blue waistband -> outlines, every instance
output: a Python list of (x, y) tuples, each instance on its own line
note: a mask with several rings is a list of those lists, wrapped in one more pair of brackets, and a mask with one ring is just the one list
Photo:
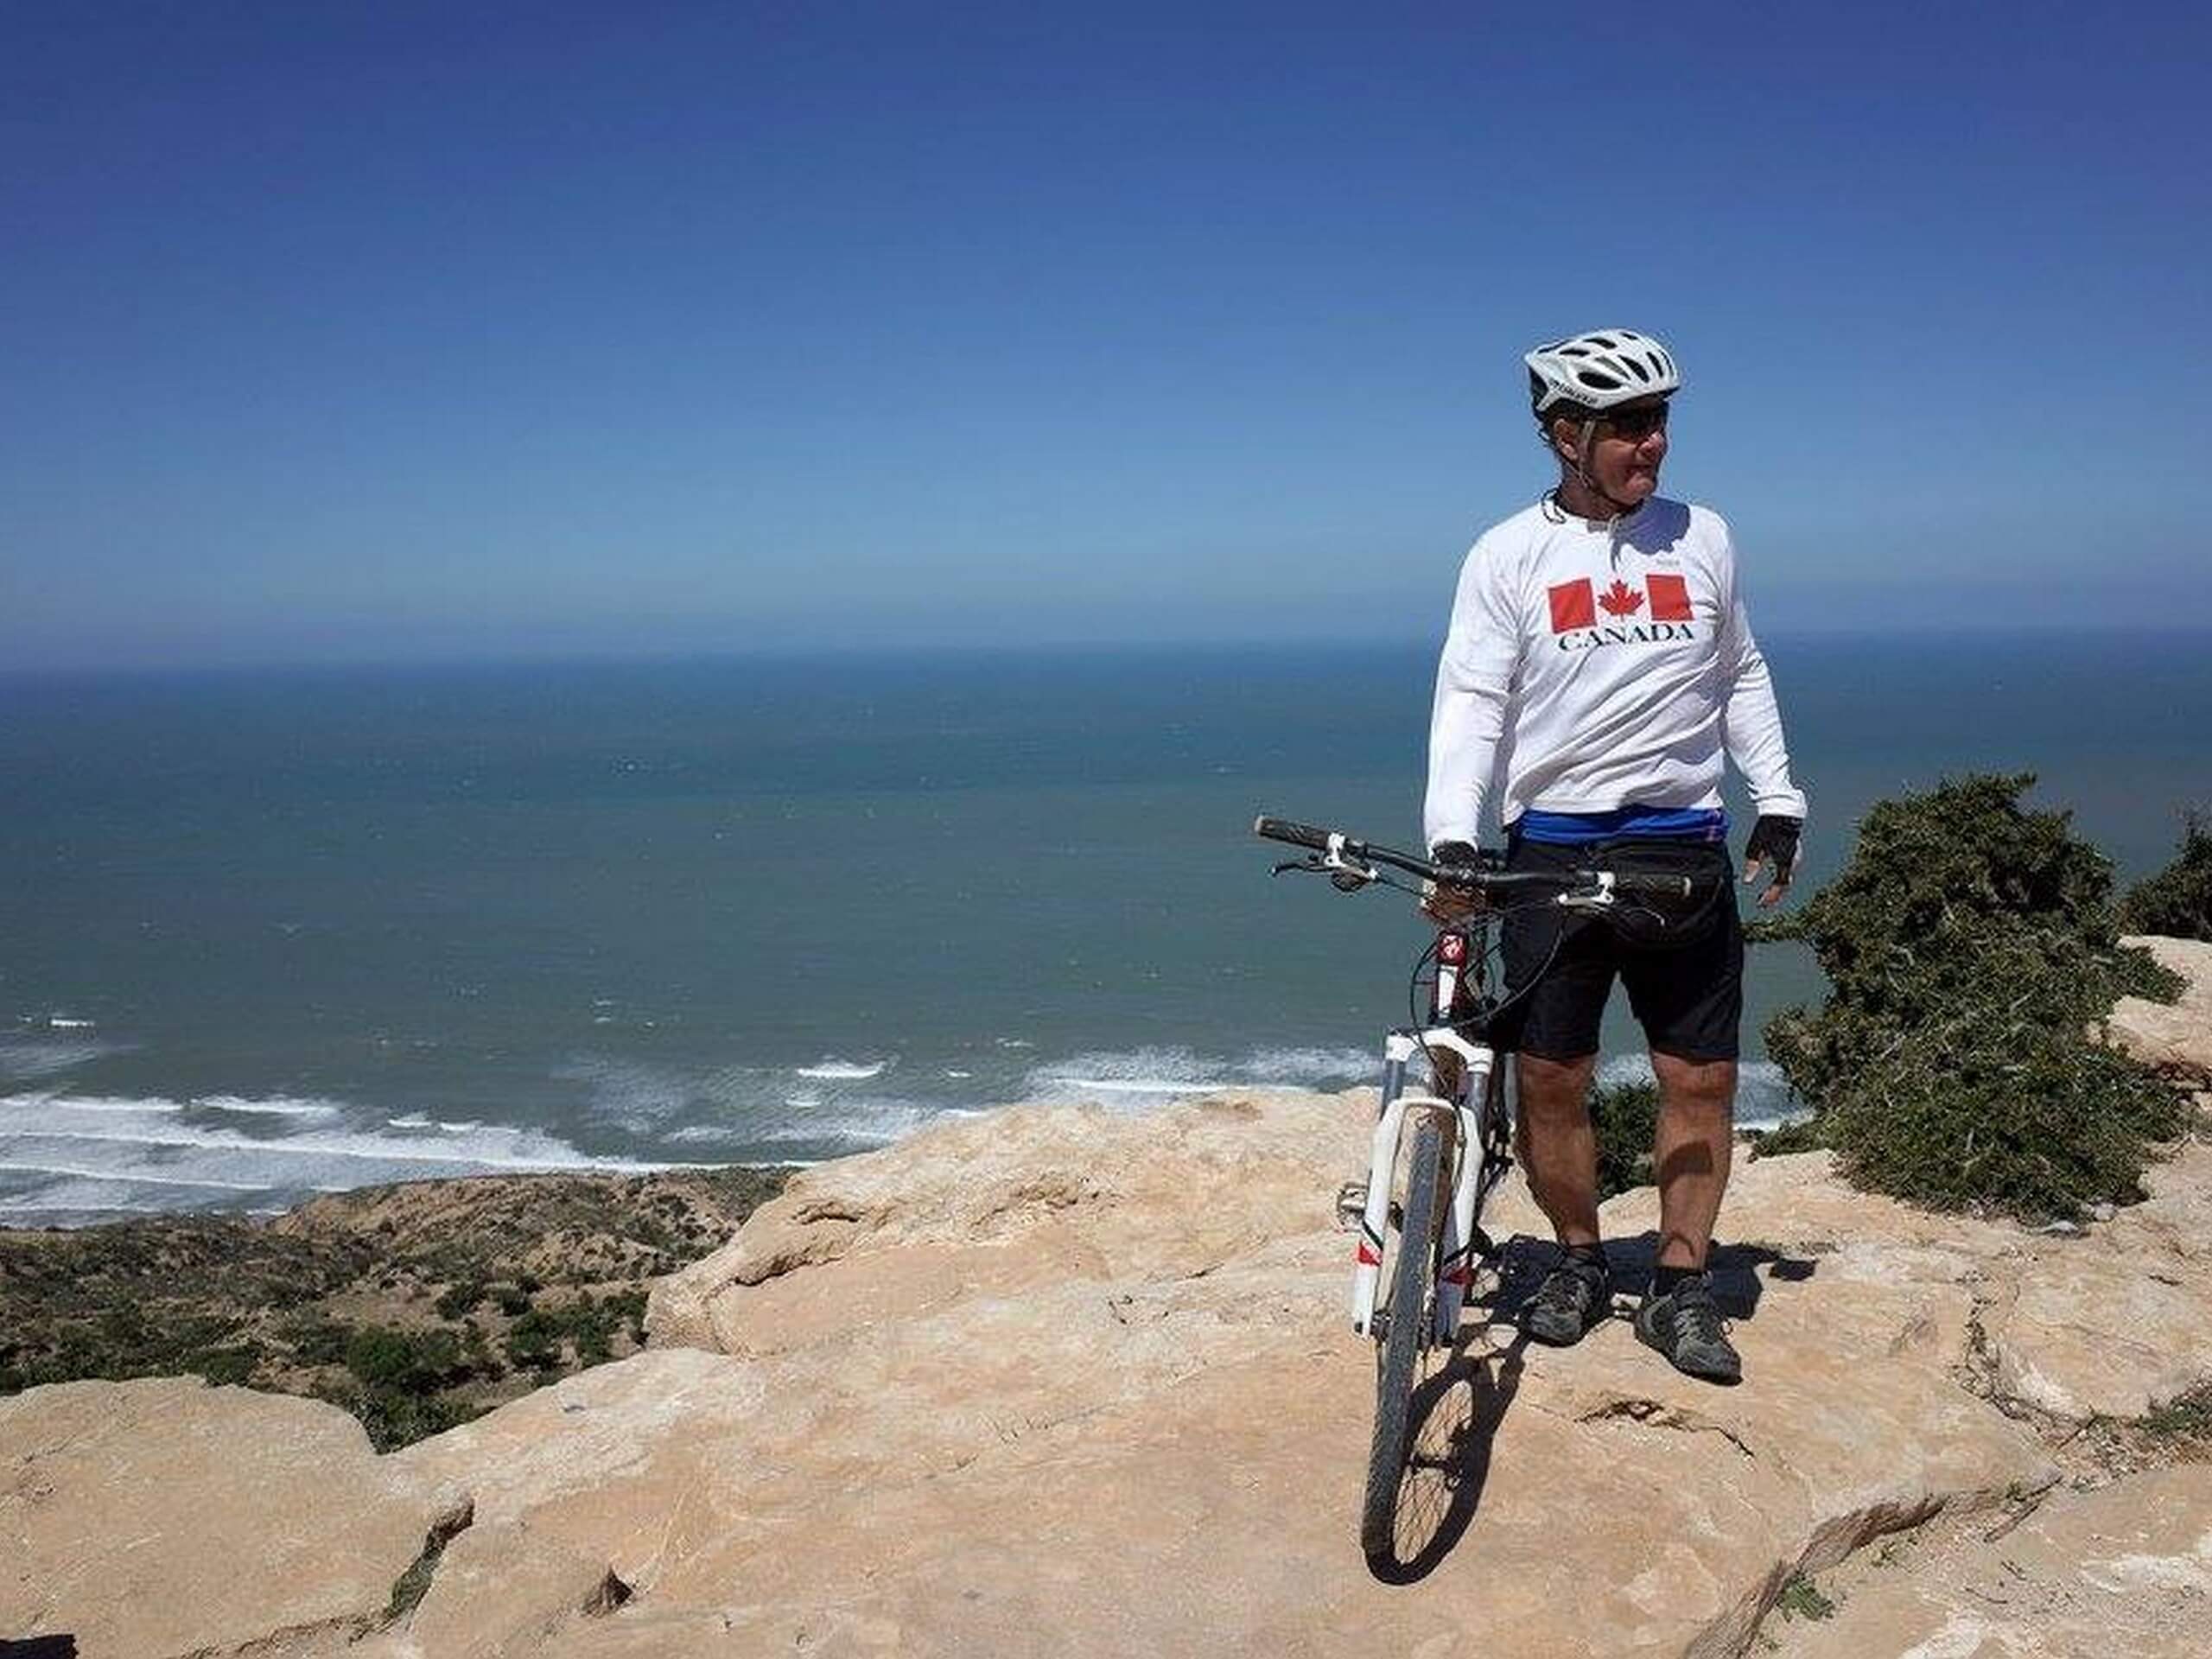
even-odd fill
[(1724, 809), (1662, 808), (1633, 804), (1605, 812), (1559, 812), (1527, 810), (1510, 828), (1513, 833), (1527, 840), (1550, 844), (1578, 845), (1621, 838), (1658, 837), (1726, 842), (1729, 819)]

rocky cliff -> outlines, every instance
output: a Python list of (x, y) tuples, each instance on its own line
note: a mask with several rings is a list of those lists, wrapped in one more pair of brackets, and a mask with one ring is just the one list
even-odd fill
[[(1527, 1348), (1503, 1319), (1544, 1261), (1534, 1210), (1509, 1188), (1497, 1230), (1527, 1235), (1417, 1404), (1425, 1425), (1400, 1560), (1371, 1571), (1354, 1538), (1373, 1366), (1344, 1319), (1350, 1251), (1330, 1200), (1362, 1160), (1372, 1095), (1226, 1094), (1140, 1115), (1094, 1107), (1017, 1107), (801, 1174), (718, 1252), (654, 1287), (648, 1347), (384, 1458), (335, 1408), (181, 1379), (60, 1384), (0, 1402), (0, 1638), (70, 1636), (83, 1656), (978, 1654), (2199, 1654), (2212, 1593), (2212, 1433), (2195, 1393), (2212, 1378), (2212, 1141), (2192, 1140), (2151, 1173), (2147, 1200), (2071, 1233), (1925, 1214), (1845, 1188), (1820, 1153), (1740, 1166), (1716, 1261), (1748, 1380), (1724, 1391), (1677, 1376), (1616, 1320), (1570, 1351)], [(2113, 1035), (2212, 1079), (2212, 947), (2158, 946), (2193, 982), (2179, 1009), (2117, 1009)], [(1641, 1191), (1606, 1208), (1624, 1279), (1648, 1265), (1655, 1197)]]

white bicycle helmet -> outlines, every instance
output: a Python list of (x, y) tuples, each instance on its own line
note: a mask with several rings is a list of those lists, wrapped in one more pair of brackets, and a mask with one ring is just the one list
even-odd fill
[(1635, 399), (1672, 393), (1681, 388), (1681, 375), (1670, 353), (1657, 339), (1625, 329), (1603, 329), (1583, 334), (1538, 347), (1525, 355), (1535, 413), (1541, 417), (1555, 404), (1569, 404), (1586, 410), (1600, 411)]

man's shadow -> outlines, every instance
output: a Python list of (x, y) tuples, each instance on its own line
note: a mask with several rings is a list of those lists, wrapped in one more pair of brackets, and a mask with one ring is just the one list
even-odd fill
[[(1555, 1244), (1520, 1235), (1502, 1247), (1495, 1281), (1484, 1294), (1469, 1300), (1459, 1338), (1414, 1391), (1408, 1413), (1409, 1448), (1399, 1484), (1391, 1548), (1366, 1556), (1370, 1572), (1382, 1582), (1404, 1586), (1426, 1578), (1453, 1549), (1477, 1513), (1489, 1477), (1495, 1440), (1522, 1382), (1529, 1338), (1517, 1326), (1521, 1313), (1560, 1254)], [(1716, 1301), (1732, 1320), (1754, 1319), (1766, 1281), (1802, 1282), (1816, 1270), (1814, 1260), (1788, 1255), (1764, 1244), (1716, 1244), (1708, 1257)], [(1640, 1298), (1649, 1283), (1659, 1242), (1656, 1232), (1606, 1243), (1616, 1291)], [(1502, 1346), (1491, 1338), (1501, 1325), (1512, 1332)]]

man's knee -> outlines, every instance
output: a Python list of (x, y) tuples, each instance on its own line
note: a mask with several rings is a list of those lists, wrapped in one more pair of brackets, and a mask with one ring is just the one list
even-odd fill
[(1706, 1113), (1729, 1111), (1732, 1106), (1738, 1079), (1738, 1062), (1732, 1058), (1699, 1059), (1653, 1050), (1650, 1058), (1659, 1087), (1662, 1109)]
[(1516, 1057), (1516, 1073), (1522, 1109), (1546, 1119), (1586, 1111), (1588, 1093), (1597, 1059), (1594, 1054), (1567, 1060), (1556, 1060), (1522, 1052)]

